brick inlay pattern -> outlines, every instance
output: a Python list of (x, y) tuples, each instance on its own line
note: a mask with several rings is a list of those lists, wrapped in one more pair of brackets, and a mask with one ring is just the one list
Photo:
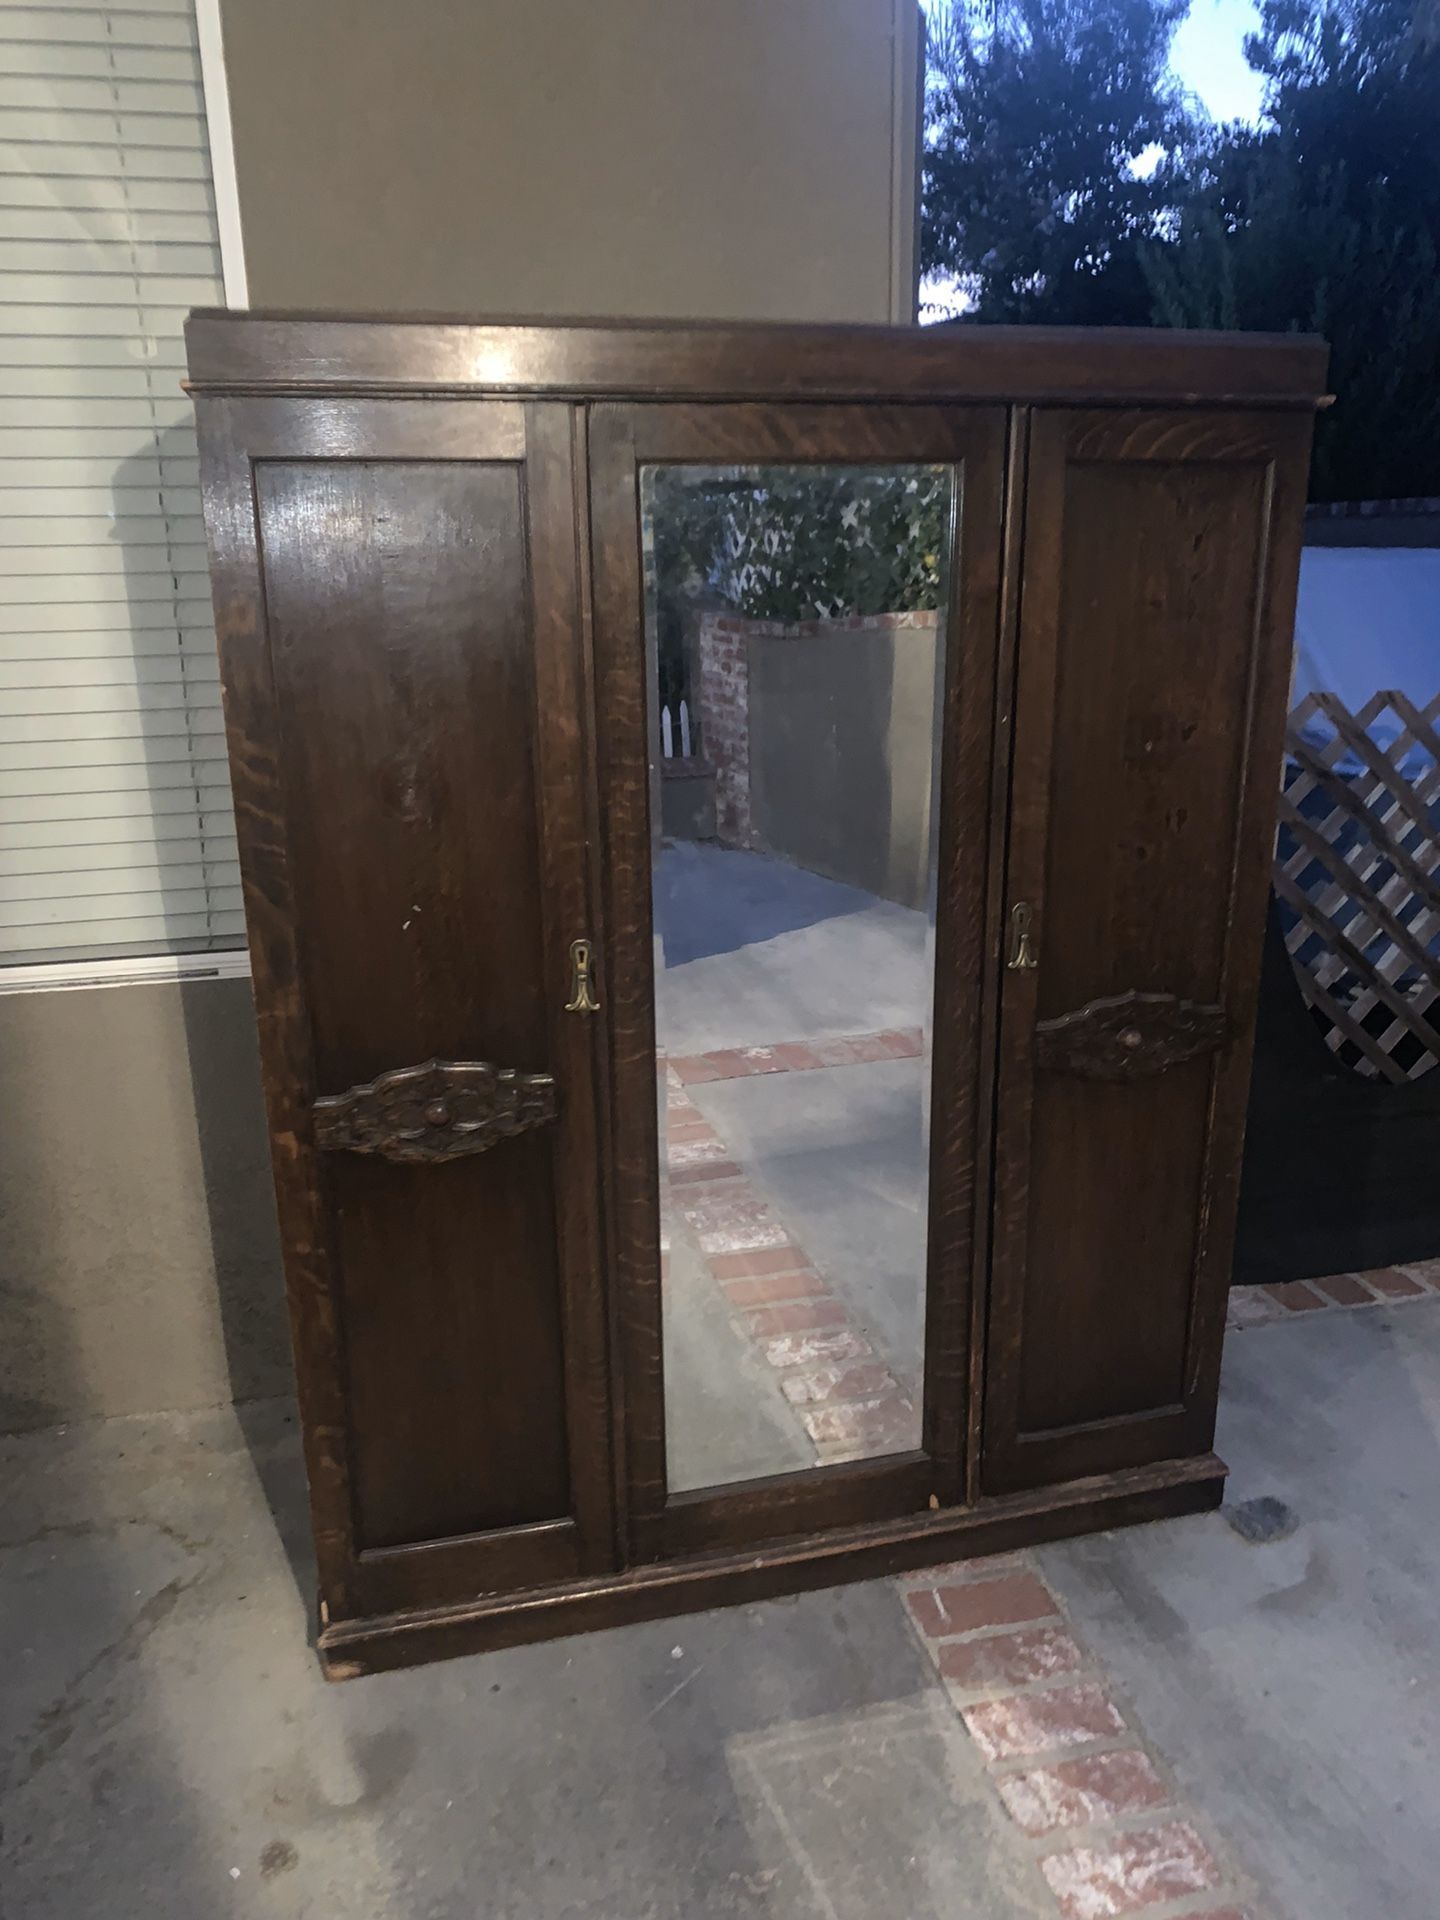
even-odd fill
[(1110, 1920), (1111, 1916), (1133, 1915), (1162, 1904), (1212, 1892), (1221, 1883), (1221, 1870), (1201, 1836), (1186, 1822), (1175, 1823), (1116, 1834), (1108, 1845), (1081, 1847), (1045, 1856), (1040, 1864), (1065, 1920)]
[(938, 1669), (955, 1693), (972, 1693), (995, 1689), (1011, 1690), (1076, 1672), (1087, 1663), (1083, 1650), (1067, 1631), (1047, 1626), (1007, 1633), (946, 1641), (938, 1650)]
[(1031, 1768), (998, 1777), (996, 1785), (1008, 1813), (1029, 1834), (1037, 1837), (1061, 1828), (1113, 1822), (1126, 1816), (1144, 1814), (1168, 1804), (1169, 1794), (1150, 1758), (1140, 1749), (1121, 1749), (1051, 1766)]
[(1030, 1557), (1019, 1555), (904, 1576), (898, 1584), (917, 1639), (934, 1665), (988, 1770), (999, 1803), (1013, 1823), (1061, 1920), (1172, 1920), (1249, 1920), (1240, 1876), (1181, 1803), (1163, 1765), (1147, 1747)]
[(1339, 1309), (1363, 1309), (1440, 1295), (1440, 1259), (1431, 1261), (1254, 1287), (1234, 1287), (1229, 1295), (1226, 1329), (1239, 1330), (1278, 1323), (1296, 1315)]
[(723, 1049), (701, 1054), (672, 1057), (667, 1064), (684, 1086), (761, 1074), (828, 1069), (922, 1057), (924, 1032), (919, 1028), (881, 1030), (806, 1042), (778, 1042), (768, 1045)]
[[(688, 1084), (737, 1076), (742, 1072), (799, 1070), (842, 1062), (793, 1060), (758, 1067), (730, 1065), (743, 1056), (777, 1050), (751, 1049), (668, 1061), (666, 1178), (661, 1187), (667, 1232), (677, 1214), (683, 1220), (709, 1274), (722, 1293), (738, 1327), (779, 1378), (781, 1392), (811, 1444), (818, 1464), (834, 1464), (919, 1446), (920, 1420), (914, 1402), (870, 1341), (869, 1334), (729, 1154), (729, 1150), (689, 1095), (680, 1069), (689, 1068)], [(904, 1058), (894, 1049), (866, 1058)]]
[[(1021, 1555), (907, 1576), (899, 1584), (915, 1631), (989, 1769), (999, 1802), (1023, 1837), (1062, 1920), (1170, 1920), (1252, 1920), (1238, 1875), (1186, 1814), (1161, 1764), (1145, 1747), (1033, 1563)], [(758, 1074), (813, 1070), (921, 1055), (922, 1035), (915, 1029), (711, 1052), (669, 1061), (666, 1208), (681, 1213), (737, 1323), (773, 1369), (820, 1462), (840, 1462), (919, 1443), (918, 1411), (859, 1323), (749, 1181), (686, 1091), (688, 1086)], [(1239, 1330), (1317, 1312), (1353, 1311), (1440, 1295), (1440, 1260), (1278, 1285), (1231, 1290), (1226, 1325)]]
[(1127, 1729), (1119, 1711), (1098, 1684), (1086, 1681), (1070, 1684), (1031, 1688), (1004, 1698), (962, 1707), (962, 1719), (988, 1762), (1020, 1758), (1054, 1749), (1087, 1745), (1123, 1734)]
[(967, 1633), (983, 1627), (1007, 1626), (1055, 1617), (1059, 1610), (1044, 1583), (1033, 1574), (1023, 1571), (1004, 1574), (997, 1578), (927, 1586), (912, 1591), (906, 1596), (914, 1620), (932, 1638)]

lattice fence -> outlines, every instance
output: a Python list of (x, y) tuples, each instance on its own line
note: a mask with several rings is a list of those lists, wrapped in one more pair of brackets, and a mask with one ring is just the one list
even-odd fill
[(1397, 691), (1382, 691), (1352, 714), (1334, 694), (1312, 693), (1290, 715), (1274, 874), (1290, 952), (1302, 993), (1335, 1052), (1361, 1075), (1394, 1083), (1417, 1079), (1440, 1063), (1440, 694), (1422, 708)]

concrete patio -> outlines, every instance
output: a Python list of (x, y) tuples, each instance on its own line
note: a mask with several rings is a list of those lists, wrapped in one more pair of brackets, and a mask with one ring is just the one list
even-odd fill
[[(6, 1920), (73, 1920), (93, 1912), (165, 1920), (786, 1920), (1120, 1920), (1433, 1920), (1440, 1854), (1440, 1264), (1427, 1270), (1233, 1297), (1218, 1443), (1233, 1473), (1222, 1513), (1093, 1537), (905, 1580), (882, 1581), (326, 1687), (309, 1644), (313, 1585), (294, 1409), (286, 1399), (42, 1430), (0, 1442), (0, 1619), (8, 1661), (0, 1703), (0, 1911)], [(669, 952), (660, 1006), (671, 1175), (665, 1304), (673, 1484), (700, 1485), (910, 1444), (922, 1316), (925, 917), (764, 858), (690, 847), (667, 859), (660, 922)], [(823, 1344), (866, 1375), (870, 1426), (839, 1433), (791, 1392), (793, 1341)], [(748, 1308), (776, 1278), (820, 1308), (813, 1333), (758, 1335)], [(727, 1252), (726, 1207), (750, 1221), (757, 1254)], [(735, 1049), (788, 1047), (757, 1072), (735, 1066)]]
[[(1229, 1335), (1219, 1446), (1232, 1465), (1232, 1502), (1269, 1494), (1285, 1504), (1295, 1527), (1269, 1545), (1241, 1539), (1222, 1513), (1095, 1537), (964, 1570), (996, 1617), (962, 1638), (931, 1643), (911, 1625), (900, 1582), (880, 1582), (327, 1687), (310, 1652), (301, 1481), (292, 1412), (283, 1401), (201, 1416), (137, 1418), (20, 1436), (0, 1445), (0, 1617), (5, 1621), (3, 1907), (8, 1920), (68, 1920), (98, 1912), (170, 1920), (471, 1920), (800, 1919), (1011, 1920), (1011, 1916), (1248, 1914), (1252, 1920), (1432, 1920), (1440, 1859), (1440, 1631), (1440, 1297), (1293, 1314)], [(1054, 1753), (987, 1760), (981, 1712), (998, 1688), (941, 1681), (936, 1664), (1004, 1650), (1024, 1573), (1057, 1597), (1091, 1685), (1106, 1687), (1126, 1730)], [(1034, 1835), (1021, 1822), (1037, 1768), (1137, 1750), (1162, 1788), (1159, 1809)], [(1057, 1905), (1067, 1872), (1095, 1873), (1121, 1838), (1151, 1831), (1197, 1835), (1219, 1883), (1137, 1909), (1105, 1905), (1107, 1880)]]

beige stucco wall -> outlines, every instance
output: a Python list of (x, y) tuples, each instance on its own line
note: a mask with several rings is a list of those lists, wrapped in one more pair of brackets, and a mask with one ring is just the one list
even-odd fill
[[(223, 19), (251, 304), (508, 313), (883, 320), (912, 313), (917, 11), (912, 0), (223, 0)], [(254, 1397), (284, 1390), (289, 1364), (248, 983), (214, 981), (0, 996), (0, 1071), (5, 1117), (0, 1153), (0, 1429)]]
[(15, 1430), (107, 1414), (203, 1406), (279, 1393), (290, 1373), (249, 984), (233, 979), (0, 995), (0, 1085), (7, 1089), (0, 1157), (0, 1430)]
[(882, 321), (913, 317), (918, 6), (911, 0), (413, 0), (223, 0), (222, 12), (250, 304), (550, 316), (635, 316)]
[(936, 613), (912, 613), (804, 623), (777, 636), (774, 623), (755, 622), (748, 646), (750, 806), (754, 843), (795, 863), (909, 908), (924, 910), (930, 905), (933, 876), (932, 796), (938, 760), (939, 670), (943, 661)]

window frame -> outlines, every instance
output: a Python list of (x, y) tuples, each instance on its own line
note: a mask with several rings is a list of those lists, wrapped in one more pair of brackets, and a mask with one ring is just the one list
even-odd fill
[[(223, 289), (227, 309), (247, 308), (248, 290), (219, 0), (191, 0), (197, 43)], [(100, 956), (62, 961), (0, 960), (0, 995), (214, 979), (251, 977), (249, 948), (242, 935), (237, 945), (199, 951), (133, 956)]]

